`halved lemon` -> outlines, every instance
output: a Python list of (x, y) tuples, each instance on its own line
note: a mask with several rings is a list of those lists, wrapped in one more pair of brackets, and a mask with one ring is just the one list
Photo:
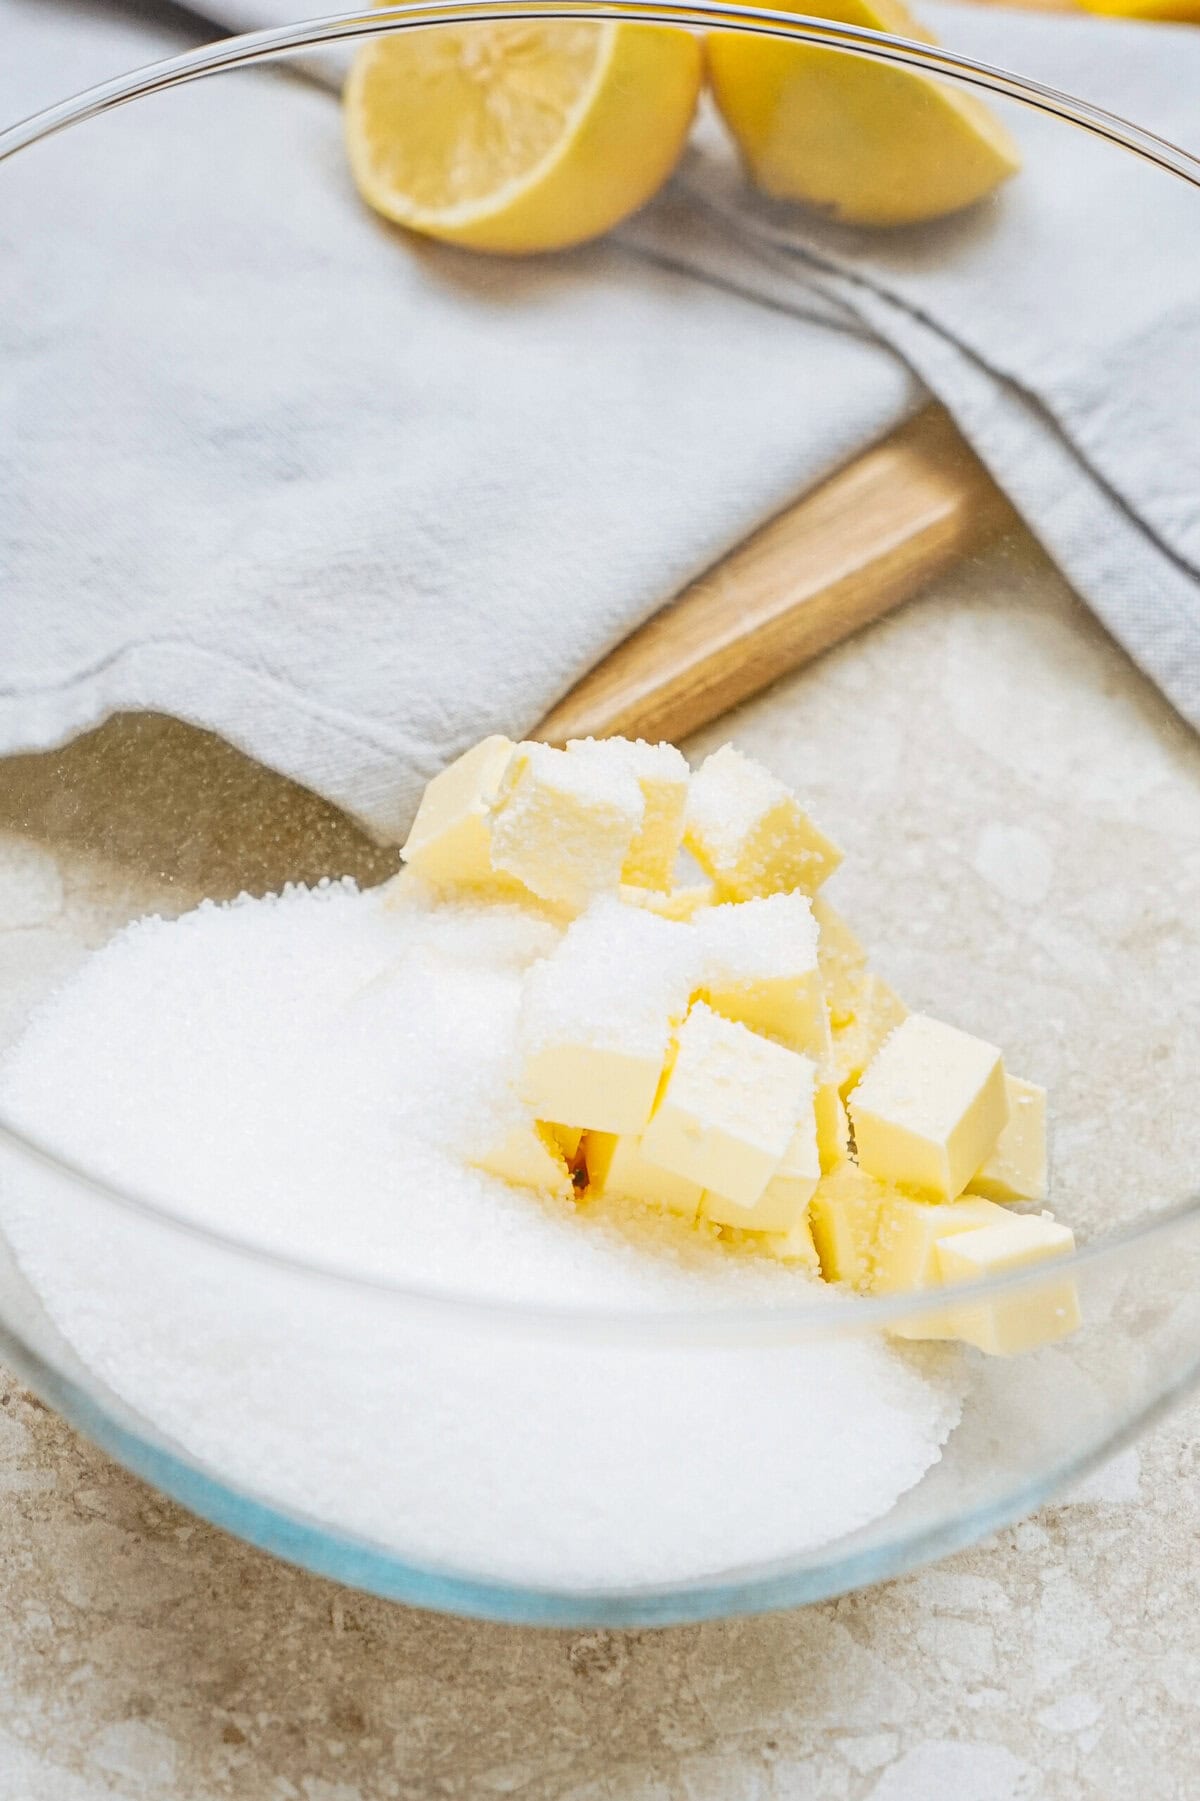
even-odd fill
[(358, 52), (345, 91), (345, 122), (352, 170), (363, 197), (384, 216), (419, 233), (488, 251), (525, 254), (562, 248), (598, 236), (649, 199), (673, 168), (684, 146), (704, 74), (700, 39), (683, 30), (634, 24), (558, 21), (486, 23), (414, 30), (373, 40)]
[[(885, 226), (914, 223), (957, 211), (985, 197), (1020, 167), (1020, 152), (1007, 130), (976, 96), (922, 75), (825, 48), (733, 33), (714, 33), (706, 40), (710, 77), (716, 102), (757, 183), (772, 196), (806, 202), (850, 223)], [(927, 42), (935, 41), (899, 0), (806, 0), (804, 13)]]

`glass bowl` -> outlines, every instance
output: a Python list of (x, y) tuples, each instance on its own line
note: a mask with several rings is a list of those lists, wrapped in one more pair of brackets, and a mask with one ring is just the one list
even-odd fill
[[(1116, 1450), (1192, 1384), (1200, 1367), (1200, 1121), (1195, 1013), (1200, 930), (1200, 748), (1160, 695), (1128, 664), (1011, 517), (915, 602), (688, 741), (698, 755), (730, 736), (807, 792), (848, 851), (834, 889), (906, 999), (995, 1038), (1053, 1097), (1055, 1213), (1075, 1228), (1080, 1248), (1052, 1276), (1076, 1284), (1082, 1328), (1030, 1355), (1004, 1359), (903, 1337), (929, 1316), (913, 1299), (724, 1301), (666, 1309), (538, 1305), (402, 1280), (356, 1248), (318, 1256), (103, 1177), (58, 1140), (0, 1117), (0, 1350), (37, 1392), (128, 1467), (200, 1514), (280, 1556), (387, 1597), (493, 1619), (554, 1624), (658, 1624), (797, 1605), (887, 1577), (960, 1547), (1038, 1505)], [(396, 869), (396, 850), (331, 803), (355, 800), (353, 781), (299, 771), (326, 799), (261, 767), (273, 759), (248, 717), (222, 726), (258, 763), (203, 730), (214, 711), (172, 694), (172, 653), (204, 612), (205, 582), (227, 583), (260, 552), (258, 515), (187, 511), (205, 474), (182, 454), (195, 424), (298, 524), (294, 541), (271, 541), (281, 605), (306, 608), (333, 662), (355, 622), (344, 539), (300, 528), (323, 474), (323, 447), (289, 399), (301, 359), (331, 394), (355, 392), (370, 332), (327, 257), (290, 258), (284, 293), (269, 278), (304, 222), (306, 159), (344, 185), (346, 214), (398, 268), (414, 257), (455, 300), (504, 320), (568, 283), (604, 280), (613, 296), (673, 260), (643, 218), (610, 246), (513, 268), (414, 242), (361, 214), (341, 162), (336, 109), (315, 84), (292, 134), (258, 137), (265, 163), (236, 162), (245, 97), (275, 94), (298, 58), (324, 81), (350, 43), (452, 21), (545, 18), (546, 8), (469, 3), (359, 15), (227, 40), (93, 88), (0, 135), (0, 218), (15, 279), (48, 336), (74, 334), (95, 380), (63, 425), (79, 434), (73, 486), (34, 481), (19, 540), (56, 546), (51, 584), (7, 576), (4, 608), (22, 655), (21, 624), (114, 559), (147, 598), (159, 661), (116, 674), (72, 739), (48, 719), (0, 769), (0, 1034), (10, 1044), (37, 1003), (128, 919), (331, 876), (378, 884)], [(1200, 205), (1200, 164), (1095, 107), (935, 47), (791, 15), (714, 6), (563, 4), (553, 17), (645, 21), (805, 42), (983, 90), (1006, 114), (1033, 172), (1069, 132), (1168, 220)], [(871, 1517), (854, 1477), (867, 1408), (842, 1430), (832, 1398), (851, 1367), (912, 1388), (941, 1444), (914, 1461), (895, 1446), (895, 1495)], [(611, 396), (631, 456), (665, 390), (600, 331), (572, 348)], [(761, 485), (761, 517), (862, 442), (863, 419), (815, 414), (792, 424), (804, 454)], [(435, 357), (423, 371), (430, 395), (453, 397), (456, 454), (486, 442), (511, 386), (464, 395)], [(952, 258), (964, 232), (990, 230), (1004, 197), (961, 219), (889, 234), (892, 268)], [(394, 716), (354, 778), (378, 799), (424, 697), (397, 684)], [(433, 547), (478, 595), (471, 511), (486, 495), (464, 479), (459, 524)], [(564, 609), (559, 657), (584, 669), (620, 633)], [(482, 596), (446, 626), (447, 659), (463, 633), (499, 661), (509, 650)], [(1047, 1288), (1037, 1269), (973, 1289), (973, 1305), (1017, 1305)], [(565, 594), (595, 552), (565, 533), (558, 548)], [(35, 379), (16, 394), (17, 438), (48, 404)], [(779, 309), (758, 293), (767, 360), (786, 346)], [(113, 272), (132, 254), (148, 260), (136, 310)], [(256, 653), (264, 688), (287, 678), (274, 664), (270, 611)], [(393, 779), (396, 838), (417, 779), (409, 766)], [(715, 242), (733, 231), (737, 201), (710, 220)], [(685, 562), (659, 575), (661, 600), (689, 573)], [(703, 422), (717, 466), (724, 415)], [(496, 727), (482, 690), (475, 733)], [(532, 392), (546, 368), (526, 342)], [(604, 521), (620, 570), (620, 521)], [(647, 502), (668, 506), (671, 470)]]

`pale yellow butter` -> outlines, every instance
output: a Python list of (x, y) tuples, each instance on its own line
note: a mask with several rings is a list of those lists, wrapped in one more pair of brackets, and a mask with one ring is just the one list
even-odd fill
[(859, 1082), (863, 1073), (887, 1038), (907, 1016), (907, 1010), (897, 994), (877, 973), (868, 970), (855, 997), (855, 1012), (833, 1031), (833, 1068), (840, 1093), (846, 1097)]
[(637, 906), (668, 919), (679, 921), (690, 921), (698, 912), (713, 906), (716, 892), (710, 882), (683, 885), (665, 892), (632, 884), (622, 883), (619, 891), (620, 899), (628, 905)]
[(627, 773), (638, 783), (643, 799), (643, 820), (634, 835), (622, 865), (621, 880), (626, 884), (666, 893), (671, 887), (676, 859), (681, 846), (690, 772), (683, 754), (674, 745), (616, 738), (569, 740), (566, 752), (575, 757), (588, 757)]
[(828, 1013), (835, 1032), (849, 1023), (857, 1014), (862, 989), (869, 972), (867, 951), (849, 925), (822, 893), (812, 897), (812, 912), (819, 929), (818, 960)]
[(545, 1124), (547, 1129), (561, 1148), (568, 1165), (573, 1165), (580, 1151), (583, 1134), (580, 1128), (567, 1126), (554, 1122), (538, 1122)]
[(575, 1191), (562, 1147), (548, 1127), (539, 1122), (532, 1120), (511, 1126), (494, 1144), (474, 1160), (478, 1167), (511, 1183), (537, 1190), (561, 1199), (572, 1199)]
[(516, 748), (507, 737), (493, 734), (459, 757), (427, 785), (407, 840), (401, 853), (406, 863), (428, 880), (441, 885), (453, 883), (476, 884), (487, 882), (492, 876), (490, 811), (500, 791)]
[(748, 1231), (787, 1235), (803, 1220), (821, 1174), (810, 1074), (809, 1091), (796, 1127), (782, 1158), (756, 1202), (748, 1207), (739, 1206), (734, 1200), (709, 1188), (705, 1191), (702, 1210), (704, 1217), (715, 1223)]
[(763, 1235), (762, 1242), (763, 1248), (782, 1262), (801, 1265), (809, 1270), (815, 1276), (821, 1276), (821, 1266), (809, 1218), (805, 1212), (787, 1232)]
[(811, 895), (840, 863), (842, 853), (816, 826), (787, 787), (759, 765), (727, 745), (707, 758), (691, 779), (683, 841), (726, 899), (735, 901), (798, 889)]
[(871, 1281), (874, 1245), (881, 1206), (890, 1190), (871, 1176), (849, 1159), (821, 1177), (809, 1205), (808, 1216), (824, 1279), (866, 1291)]
[[(872, 1262), (871, 1290), (881, 1294), (916, 1293), (940, 1286), (941, 1280), (937, 1259), (937, 1245), (942, 1239), (1005, 1221), (1005, 1211), (988, 1200), (966, 1197), (950, 1203), (930, 1203), (891, 1191), (881, 1204)], [(942, 1312), (900, 1322), (889, 1328), (895, 1336), (914, 1339), (944, 1339), (956, 1336), (954, 1320)]]
[(819, 1057), (828, 1046), (828, 1029), (817, 960), (817, 930), (808, 898), (798, 893), (782, 893), (737, 904), (718, 905), (702, 911), (693, 922), (699, 948), (701, 996), (713, 1010), (791, 1048)]
[(515, 749), (491, 820), (491, 857), (493, 868), (518, 880), (539, 897), (578, 912), (604, 890), (616, 893), (626, 857), (643, 820), (644, 804), (640, 787), (629, 771), (601, 759), (574, 756), (543, 744), (523, 743)]
[(945, 1201), (955, 1200), (992, 1151), (1009, 1115), (1001, 1051), (984, 1041), (922, 1014), (912, 1014), (894, 1031), (872, 1061), (848, 1101), (858, 1160), (863, 1169), (881, 1180)]
[(704, 1191), (700, 1184), (665, 1169), (645, 1158), (639, 1138), (631, 1134), (588, 1133), (583, 1141), (588, 1194), (613, 1196), (654, 1206), (693, 1221), (699, 1216)]
[(641, 1144), (645, 1157), (748, 1209), (758, 1201), (790, 1145), (805, 1098), (812, 1095), (811, 1061), (718, 1015), (702, 1003), (694, 1004), (678, 1033), (676, 1053)]
[[(948, 1333), (992, 1355), (1014, 1355), (1063, 1338), (1076, 1330), (1082, 1321), (1075, 1282), (1048, 1278), (1045, 1285), (986, 1303), (956, 1306), (946, 1319)], [(939, 1240), (935, 1257), (943, 1283), (971, 1281), (1015, 1271), (1069, 1254), (1075, 1246), (1072, 1231), (1047, 1216), (1008, 1214), (1002, 1222)]]
[(551, 955), (534, 965), (525, 977), (518, 1020), (519, 1093), (536, 1117), (591, 1131), (638, 1134), (650, 1117), (675, 1024), (685, 1015), (693, 982), (694, 952), (690, 926), (671, 922), (606, 896), (573, 922)]
[(1009, 1217), (1002, 1208), (987, 1200), (967, 1197), (948, 1203), (930, 1203), (892, 1191), (882, 1201), (876, 1229), (871, 1290), (885, 1294), (921, 1291), (940, 1284), (936, 1252), (938, 1241), (956, 1234), (1002, 1223)]
[(1048, 1195), (1047, 1116), (1047, 1098), (1045, 1089), (1029, 1081), (1009, 1076), (1005, 1079), (1010, 1116), (991, 1154), (968, 1183), (968, 1193), (984, 1196), (998, 1202), (1044, 1201)]
[(846, 1108), (839, 1093), (836, 1081), (827, 1069), (819, 1066), (814, 1091), (814, 1106), (821, 1170), (827, 1173), (839, 1167), (849, 1155), (849, 1122)]

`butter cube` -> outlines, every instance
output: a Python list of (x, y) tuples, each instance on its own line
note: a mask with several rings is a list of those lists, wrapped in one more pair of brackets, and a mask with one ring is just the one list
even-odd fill
[(632, 1134), (587, 1133), (584, 1152), (589, 1194), (613, 1196), (654, 1206), (693, 1221), (699, 1216), (703, 1195), (702, 1185), (654, 1164), (643, 1155), (640, 1139)]
[(868, 971), (857, 994), (854, 1015), (833, 1031), (833, 1064), (839, 1090), (844, 1097), (859, 1083), (863, 1073), (887, 1038), (907, 1018), (907, 1010), (897, 994), (878, 974)]
[(1009, 1217), (1002, 1208), (987, 1200), (967, 1197), (948, 1203), (931, 1203), (892, 1191), (883, 1199), (877, 1224), (871, 1285), (872, 1291), (887, 1294), (919, 1291), (940, 1285), (937, 1263), (937, 1245), (941, 1239), (1003, 1222)]
[(516, 747), (505, 736), (493, 735), (482, 740), (431, 780), (426, 787), (402, 854), (406, 863), (431, 882), (477, 884), (492, 878), (490, 811), (500, 791)]
[(567, 1126), (554, 1122), (538, 1122), (543, 1123), (561, 1149), (568, 1165), (573, 1165), (579, 1155), (583, 1134), (580, 1128)]
[(1005, 1080), (1010, 1116), (990, 1155), (968, 1184), (968, 1193), (985, 1196), (997, 1202), (1045, 1201), (1048, 1191), (1048, 1171), (1046, 1115), (1047, 1099), (1045, 1088), (1019, 1078), (1008, 1076)]
[(812, 1068), (809, 1060), (718, 1015), (700, 1001), (693, 1005), (677, 1036), (677, 1050), (641, 1144), (645, 1157), (748, 1209), (758, 1201), (789, 1147), (805, 1100), (811, 1096)]
[(1002, 1055), (993, 1045), (924, 1015), (912, 1014), (891, 1034), (848, 1099), (860, 1167), (879, 1179), (947, 1202), (958, 1197), (992, 1150), (1009, 1116)]
[(780, 1261), (804, 1266), (815, 1276), (820, 1276), (822, 1272), (809, 1218), (805, 1212), (788, 1231), (782, 1233), (764, 1234), (761, 1241), (763, 1248)]
[[(1072, 1280), (1062, 1280), (982, 1304), (956, 1306), (946, 1322), (953, 1335), (992, 1355), (1014, 1355), (1065, 1337), (1082, 1323), (1077, 1292)], [(1045, 1216), (1013, 1215), (998, 1223), (940, 1240), (936, 1252), (939, 1273), (944, 1283), (975, 1280), (1023, 1269), (1067, 1254), (1075, 1248), (1072, 1231)]]
[(862, 1291), (870, 1286), (874, 1245), (880, 1211), (890, 1189), (873, 1178), (850, 1160), (821, 1177), (809, 1205), (808, 1216), (823, 1275), (826, 1281), (843, 1283)]
[(524, 980), (518, 1024), (518, 1040), (522, 1061), (517, 1089), (538, 1119), (568, 1122), (585, 1130), (637, 1134), (650, 1117), (675, 1024), (686, 1014), (696, 964), (690, 928), (604, 897), (572, 923), (551, 955), (531, 967)]
[(835, 1032), (849, 1023), (857, 1014), (862, 988), (869, 974), (867, 952), (849, 925), (821, 893), (812, 898), (812, 911), (819, 930), (818, 959), (827, 1008)]
[(594, 758), (633, 777), (640, 789), (644, 808), (642, 822), (634, 836), (622, 866), (621, 880), (626, 884), (664, 892), (670, 889), (677, 856), (681, 845), (690, 771), (686, 759), (674, 745), (619, 738), (571, 740), (566, 747), (569, 755)]
[(707, 1188), (704, 1195), (703, 1216), (715, 1223), (750, 1231), (786, 1235), (803, 1220), (821, 1174), (815, 1115), (812, 1102), (812, 1080), (810, 1063), (809, 1092), (802, 1106), (801, 1115), (781, 1161), (756, 1202), (750, 1207), (740, 1206), (732, 1199)]
[(846, 1108), (839, 1093), (836, 1081), (828, 1070), (819, 1066), (814, 1089), (814, 1106), (821, 1171), (827, 1173), (839, 1167), (849, 1156), (849, 1122)]
[(627, 904), (641, 907), (665, 918), (680, 921), (689, 921), (700, 911), (713, 905), (715, 892), (712, 883), (705, 882), (685, 885), (663, 892), (647, 887), (623, 883), (619, 891), (620, 899)]
[(511, 1183), (537, 1190), (561, 1199), (573, 1199), (575, 1190), (563, 1151), (550, 1129), (540, 1122), (530, 1120), (512, 1125), (499, 1136), (496, 1142), (474, 1160), (478, 1167)]
[(814, 1103), (821, 1169), (831, 1169), (848, 1154), (849, 1126), (837, 1085), (835, 1054), (815, 952), (816, 938), (809, 900), (799, 893), (782, 894), (712, 907), (694, 920), (701, 961), (701, 996), (712, 1009), (811, 1057), (815, 1065)]
[(827, 1025), (817, 960), (817, 930), (807, 898), (797, 893), (781, 893), (736, 904), (717, 905), (699, 913), (694, 922), (700, 958), (701, 996), (714, 1011), (793, 1048), (818, 1056), (826, 1047)]
[[(882, 1203), (877, 1227), (871, 1289), (886, 1294), (923, 1291), (941, 1285), (936, 1246), (943, 1239), (1005, 1220), (1005, 1211), (990, 1201), (966, 1197), (951, 1203), (932, 1203), (904, 1196), (894, 1190)], [(908, 1339), (944, 1339), (957, 1337), (955, 1322), (944, 1310), (893, 1324), (888, 1330), (895, 1336)]]
[(523, 743), (515, 749), (491, 823), (491, 860), (494, 868), (518, 880), (542, 899), (579, 911), (598, 893), (617, 890), (626, 857), (643, 820), (644, 804), (638, 782), (626, 770), (599, 759), (581, 757), (537, 743)]
[(812, 894), (841, 862), (841, 851), (820, 832), (788, 788), (758, 764), (727, 745), (707, 758), (691, 779), (683, 841), (726, 899), (737, 901), (797, 889)]

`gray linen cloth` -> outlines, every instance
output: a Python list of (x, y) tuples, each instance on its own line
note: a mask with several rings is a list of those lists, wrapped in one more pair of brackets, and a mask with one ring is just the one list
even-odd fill
[[(330, 95), (315, 81), (259, 71), (183, 90), (76, 130), (0, 168), (0, 751), (50, 745), (127, 706), (167, 710), (210, 728), (345, 806), (382, 835), (402, 829), (421, 783), (447, 756), (491, 728), (520, 733), (615, 642), (747, 531), (936, 392), (1077, 588), (1186, 717), (1200, 725), (1200, 193), (1062, 128), (1020, 116), (1030, 167), (996, 208), (893, 238), (837, 229), (753, 198), (710, 121), (669, 192), (611, 240), (564, 257), (515, 266), (404, 241), (355, 204)], [(953, 46), (1078, 90), (1185, 138), (1200, 88), (1200, 32), (937, 7), (931, 20)], [(176, 17), (59, 0), (1, 0), (0, 117), (8, 117), (206, 34)], [(230, 26), (279, 20), (281, 0), (209, 0), (205, 11)]]

